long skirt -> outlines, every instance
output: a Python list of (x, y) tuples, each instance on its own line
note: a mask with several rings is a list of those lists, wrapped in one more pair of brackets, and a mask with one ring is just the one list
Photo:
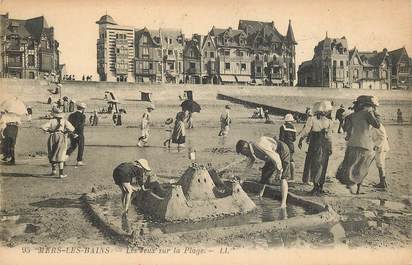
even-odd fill
[(304, 177), (311, 180), (315, 184), (319, 185), (323, 185), (325, 181), (329, 159), (329, 155), (331, 144), (329, 140), (325, 136), (324, 132), (310, 132), (310, 142), (305, 162)]
[(346, 150), (343, 162), (340, 165), (336, 174), (336, 177), (341, 183), (349, 186), (362, 183), (364, 179), (367, 175), (371, 164), (374, 158), (374, 152), (364, 148), (348, 146)]
[(172, 143), (179, 144), (184, 144), (185, 142), (185, 125), (183, 121), (180, 121), (176, 123), (173, 129), (172, 136)]
[(52, 163), (64, 162), (65, 160), (66, 153), (67, 149), (67, 139), (66, 135), (60, 132), (57, 132), (50, 134), (47, 145), (48, 147), (48, 154), (49, 162)]

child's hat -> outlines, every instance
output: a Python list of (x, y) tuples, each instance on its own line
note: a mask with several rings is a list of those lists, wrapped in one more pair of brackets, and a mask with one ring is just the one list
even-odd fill
[(135, 161), (137, 163), (143, 168), (148, 171), (151, 171), (151, 168), (150, 168), (147, 160), (145, 159), (139, 159)]
[(293, 115), (289, 113), (285, 115), (284, 120), (286, 122), (294, 122), (295, 121)]
[(165, 122), (166, 125), (168, 125), (172, 123), (173, 123), (173, 118), (167, 118)]

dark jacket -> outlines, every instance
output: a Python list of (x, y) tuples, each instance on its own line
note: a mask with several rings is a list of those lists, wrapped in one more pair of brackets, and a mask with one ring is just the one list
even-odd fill
[(79, 134), (83, 134), (84, 130), (85, 123), (86, 121), (86, 115), (78, 111), (75, 112), (69, 115), (68, 120), (74, 127), (75, 128), (74, 133)]
[(345, 109), (344, 108), (340, 108), (336, 111), (335, 118), (336, 120), (343, 121), (344, 117), (344, 115), (343, 115), (345, 111)]
[(293, 153), (294, 153), (294, 143), (296, 140), (296, 131), (292, 123), (285, 123), (280, 127), (279, 140), (285, 143), (288, 147), (290, 152)]

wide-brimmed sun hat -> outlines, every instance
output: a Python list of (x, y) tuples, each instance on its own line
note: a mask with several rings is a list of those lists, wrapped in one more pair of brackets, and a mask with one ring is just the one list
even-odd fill
[(173, 118), (167, 118), (165, 122), (166, 125), (169, 125), (173, 123)]
[(314, 106), (311, 108), (313, 114), (315, 114), (323, 111), (323, 109), (322, 102), (316, 102), (312, 105)]
[(147, 160), (145, 159), (139, 159), (135, 161), (137, 163), (143, 168), (148, 171), (151, 171), (151, 168), (150, 168)]
[(331, 101), (327, 100), (321, 102), (322, 107), (320, 108), (322, 108), (324, 112), (328, 112), (333, 110), (333, 106)]
[(59, 118), (63, 118), (64, 116), (63, 110), (55, 106), (52, 109), (51, 113), (53, 117)]
[(359, 106), (371, 106), (375, 107), (380, 105), (379, 104), (377, 97), (373, 96), (366, 95), (362, 95), (357, 97), (356, 101), (353, 102), (353, 103), (358, 105)]
[(293, 115), (289, 113), (285, 115), (284, 120), (286, 122), (294, 122), (295, 121)]
[(340, 108), (344, 108), (345, 107), (343, 103), (342, 105), (341, 103)]
[(77, 104), (77, 107), (82, 109), (86, 109), (87, 105), (85, 103), (81, 102), (82, 103)]
[(154, 104), (149, 104), (151, 105), (147, 106), (147, 109), (151, 109), (154, 110), (155, 108)]

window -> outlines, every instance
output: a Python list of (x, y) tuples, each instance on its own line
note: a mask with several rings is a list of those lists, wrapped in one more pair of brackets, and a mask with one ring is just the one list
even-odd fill
[(182, 71), (182, 62), (179, 62), (178, 65), (178, 69), (180, 74)]
[(190, 62), (190, 67), (191, 69), (195, 69), (196, 65), (194, 62)]
[(147, 40), (148, 40), (146, 35), (143, 35), (142, 38), (142, 42), (143, 44), (147, 44)]
[(174, 63), (173, 62), (169, 62), (168, 65), (169, 70), (174, 70)]
[(230, 63), (225, 63), (225, 70), (230, 70)]
[(246, 70), (246, 64), (242, 63), (241, 66), (241, 70), (244, 71)]
[(172, 39), (170, 37), (169, 42), (169, 44), (172, 44)]
[(194, 53), (191, 49), (190, 53), (190, 57), (194, 57)]
[(336, 68), (337, 62), (335, 59), (333, 62), (333, 67)]
[(148, 48), (144, 47), (142, 49), (142, 55), (144, 56), (148, 56), (149, 55)]
[(35, 75), (34, 72), (29, 72), (29, 79), (35, 79)]
[(359, 74), (358, 69), (355, 69), (353, 72), (353, 78), (356, 79), (357, 79)]
[(340, 67), (344, 68), (342, 67), (344, 67), (344, 62), (342, 61), (340, 61)]
[(224, 53), (225, 56), (229, 56), (230, 55), (230, 51), (229, 50), (225, 50)]
[(255, 59), (258, 60), (259, 60), (259, 56), (260, 55), (256, 54)]
[(211, 45), (211, 43), (209, 42), (207, 42), (207, 46), (210, 47)]
[(28, 55), (28, 66), (35, 66), (35, 59), (34, 55)]
[(30, 50), (34, 50), (34, 41), (33, 40), (29, 40), (28, 45), (28, 49)]
[(207, 57), (207, 51), (204, 52), (204, 57)]
[(239, 51), (238, 54), (239, 57), (243, 57), (243, 52), (241, 51)]
[(118, 48), (116, 48), (116, 53), (119, 54), (120, 53), (120, 49)]
[(153, 63), (149, 63), (149, 69), (152, 70), (153, 70)]
[(260, 66), (259, 67), (258, 65), (256, 69), (257, 73), (261, 73), (262, 70)]
[(173, 50), (168, 50), (168, 55), (173, 55)]
[(214, 58), (214, 52), (210, 52), (210, 58)]

